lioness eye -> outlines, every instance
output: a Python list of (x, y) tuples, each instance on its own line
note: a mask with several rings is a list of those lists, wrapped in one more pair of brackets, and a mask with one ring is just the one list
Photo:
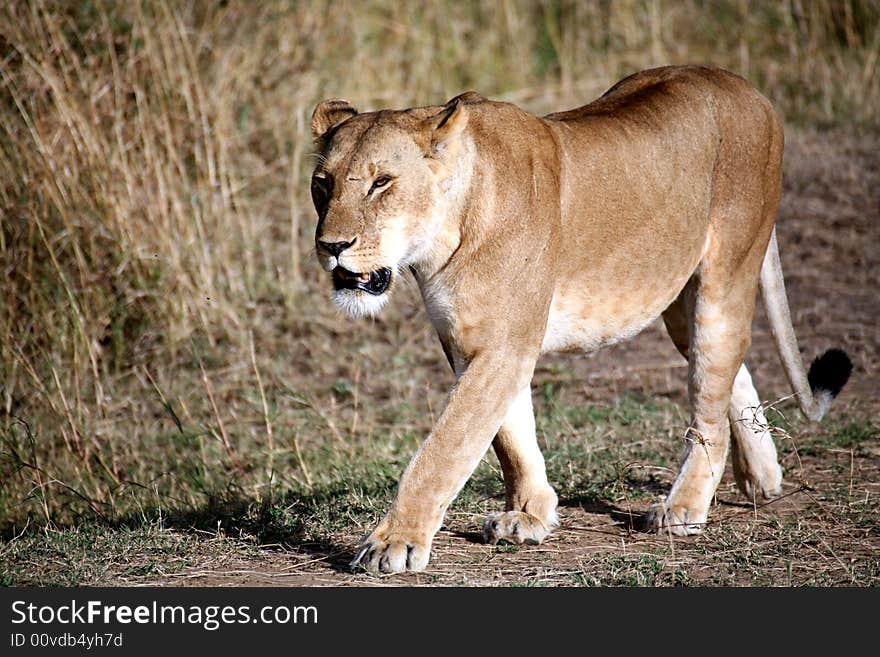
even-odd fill
[(377, 189), (380, 189), (388, 185), (391, 181), (391, 176), (383, 175), (376, 178), (371, 186), (370, 191), (371, 192)]
[(314, 175), (312, 179), (311, 190), (313, 201), (319, 213), (323, 212), (328, 202), (333, 185), (333, 181), (328, 176), (322, 175)]

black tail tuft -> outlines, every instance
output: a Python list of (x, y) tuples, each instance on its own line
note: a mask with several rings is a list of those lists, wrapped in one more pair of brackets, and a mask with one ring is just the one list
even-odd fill
[(808, 375), (808, 380), (810, 387), (814, 394), (820, 391), (827, 393), (833, 398), (837, 396), (848, 380), (853, 368), (853, 364), (848, 356), (843, 350), (835, 348), (827, 351), (812, 362)]

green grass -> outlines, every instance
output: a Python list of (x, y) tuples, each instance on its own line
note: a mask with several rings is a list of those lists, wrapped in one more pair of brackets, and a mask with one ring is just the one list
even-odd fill
[(855, 421), (849, 418), (837, 419), (827, 430), (821, 444), (825, 446), (836, 447), (846, 449), (860, 449), (876, 443), (880, 435), (880, 428), (874, 419), (862, 420)]
[[(869, 449), (876, 446), (880, 437), (880, 429), (874, 417), (855, 417), (834, 413), (822, 422), (820, 430), (816, 438), (809, 443), (803, 444), (790, 438), (794, 430), (789, 420), (777, 411), (768, 412), (768, 419), (783, 438), (778, 442), (782, 453), (797, 452), (806, 456), (815, 456), (831, 450), (853, 451), (857, 455), (866, 455)], [(798, 416), (795, 408), (791, 407), (786, 410), (786, 416)]]
[(0, 546), (0, 582), (7, 586), (73, 586), (127, 583), (153, 579), (180, 572), (189, 566), (227, 554), (231, 550), (244, 554), (255, 549), (245, 541), (230, 541), (215, 530), (213, 535), (191, 531), (180, 532), (162, 528), (161, 523), (142, 520), (133, 527), (121, 526), (112, 527), (88, 524), (76, 529), (51, 530), (10, 541)]
[(572, 584), (576, 586), (613, 586), (646, 587), (662, 585), (685, 586), (690, 581), (686, 572), (668, 564), (663, 558), (650, 554), (640, 555), (607, 555), (594, 557), (587, 561), (582, 572), (572, 574)]

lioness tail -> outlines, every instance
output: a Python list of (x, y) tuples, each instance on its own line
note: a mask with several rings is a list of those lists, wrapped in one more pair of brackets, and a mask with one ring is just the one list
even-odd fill
[(788, 380), (798, 400), (802, 412), (813, 422), (822, 418), (849, 378), (853, 365), (846, 353), (839, 349), (830, 349), (814, 360), (807, 375), (804, 368), (791, 320), (774, 228), (761, 269), (760, 284), (762, 295), (772, 334)]

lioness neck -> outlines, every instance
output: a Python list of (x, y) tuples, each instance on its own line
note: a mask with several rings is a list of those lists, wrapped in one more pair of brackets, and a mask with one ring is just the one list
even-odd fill
[(480, 182), (475, 180), (474, 165), (476, 158), (475, 146), (471, 138), (465, 138), (459, 146), (451, 167), (444, 170), (437, 182), (439, 195), (442, 201), (427, 220), (434, 226), (433, 237), (412, 264), (412, 270), (421, 288), (430, 283), (444, 269), (461, 246), (472, 204), (470, 200)]

